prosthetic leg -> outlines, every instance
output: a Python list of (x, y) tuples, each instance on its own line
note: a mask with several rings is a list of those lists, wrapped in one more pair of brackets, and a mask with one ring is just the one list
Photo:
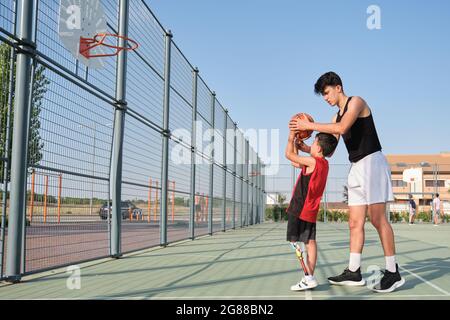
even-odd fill
[(300, 264), (305, 276), (309, 276), (310, 274), (309, 269), (305, 263), (303, 255), (304, 251), (302, 250), (301, 243), (295, 242), (296, 243), (291, 242), (291, 247), (295, 250), (296, 254), (297, 257), (300, 263)]
[(291, 290), (294, 291), (300, 291), (312, 289), (318, 286), (318, 285), (317, 281), (311, 273), (307, 264), (307, 261), (305, 264), (304, 257), (303, 253), (304, 255), (305, 250), (303, 250), (302, 245), (304, 243), (291, 242), (291, 247), (295, 250), (296, 254), (297, 257), (300, 263), (302, 269), (304, 273), (304, 276), (300, 282), (299, 282), (295, 285), (291, 286)]

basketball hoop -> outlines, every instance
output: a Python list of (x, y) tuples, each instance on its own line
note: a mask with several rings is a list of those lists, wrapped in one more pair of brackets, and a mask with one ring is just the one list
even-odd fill
[[(87, 38), (80, 36), (80, 40), (79, 53), (87, 59), (98, 57), (104, 57), (115, 56), (119, 54), (122, 50), (131, 51), (136, 49), (140, 46), (137, 42), (127, 37), (109, 33), (100, 33), (91, 38)], [(117, 45), (113, 45), (105, 42), (106, 37), (114, 37), (118, 39), (124, 39), (124, 40), (132, 43), (132, 47), (122, 47)], [(110, 53), (98, 53), (92, 54), (90, 51), (99, 46), (102, 46), (114, 49), (117, 51)]]

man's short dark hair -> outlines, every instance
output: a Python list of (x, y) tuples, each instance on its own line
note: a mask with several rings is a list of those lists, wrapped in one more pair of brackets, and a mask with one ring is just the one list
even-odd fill
[(434, 196), (439, 197), (439, 193), (435, 193), (437, 194)]
[(322, 150), (322, 153), (324, 157), (328, 157), (329, 156), (333, 153), (337, 146), (338, 142), (337, 138), (334, 135), (326, 133), (318, 133), (316, 136), (317, 140), (318, 138), (318, 143)]
[(326, 73), (321, 76), (320, 77), (315, 84), (314, 89), (315, 94), (320, 95), (318, 94), (323, 95), (324, 91), (327, 86), (335, 86), (339, 85), (343, 87), (341, 78), (334, 72), (331, 71)]

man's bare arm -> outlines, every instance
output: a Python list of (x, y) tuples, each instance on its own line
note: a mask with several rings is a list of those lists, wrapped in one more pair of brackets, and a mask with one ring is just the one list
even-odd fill
[(327, 124), (321, 123), (315, 123), (309, 122), (304, 120), (296, 119), (290, 121), (289, 128), (293, 130), (312, 130), (337, 135), (341, 135), (346, 133), (364, 110), (366, 106), (365, 102), (362, 98), (358, 97), (354, 97), (349, 103), (348, 110), (342, 118), (340, 122), (328, 123)]

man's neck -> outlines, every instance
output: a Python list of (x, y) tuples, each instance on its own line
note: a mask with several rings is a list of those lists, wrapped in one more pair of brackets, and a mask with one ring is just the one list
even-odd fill
[(343, 94), (339, 97), (338, 102), (338, 107), (342, 112), (345, 107), (346, 103), (348, 99), (348, 97), (344, 94)]

